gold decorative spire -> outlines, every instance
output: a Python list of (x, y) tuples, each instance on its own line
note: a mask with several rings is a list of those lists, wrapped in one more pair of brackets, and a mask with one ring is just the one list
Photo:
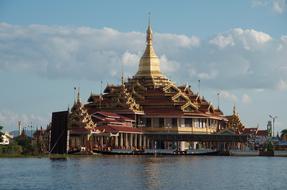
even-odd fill
[(80, 87), (78, 87), (77, 96), (77, 103), (80, 103)]
[(233, 108), (233, 115), (236, 115), (236, 107), (234, 103)]
[(160, 71), (160, 62), (153, 48), (152, 43), (152, 31), (150, 22), (150, 18), (149, 21), (148, 27), (146, 33), (146, 48), (144, 53), (140, 60), (139, 68), (137, 73), (136, 76), (139, 77), (146, 76), (151, 77), (155, 77), (162, 76), (161, 72)]
[(121, 85), (124, 86), (124, 75), (123, 62), (121, 65)]

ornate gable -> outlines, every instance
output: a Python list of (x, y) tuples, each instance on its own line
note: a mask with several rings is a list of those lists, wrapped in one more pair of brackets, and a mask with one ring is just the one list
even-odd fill
[(75, 101), (70, 113), (69, 116), (68, 128), (83, 128), (90, 129), (94, 127), (95, 127), (95, 125), (92, 120), (90, 115), (88, 113), (86, 109), (80, 101), (79, 95), (79, 91), (77, 101)]
[(139, 104), (137, 104), (135, 100), (132, 96), (128, 91), (124, 84), (120, 88), (120, 90), (116, 95), (113, 99), (112, 107), (119, 107), (127, 108), (133, 111), (142, 111), (142, 110)]
[(233, 114), (231, 116), (227, 116), (228, 120), (227, 124), (227, 128), (234, 129), (234, 130), (243, 131), (243, 130), (245, 127), (241, 122), (239, 116), (240, 115), (236, 112), (235, 105), (233, 108)]

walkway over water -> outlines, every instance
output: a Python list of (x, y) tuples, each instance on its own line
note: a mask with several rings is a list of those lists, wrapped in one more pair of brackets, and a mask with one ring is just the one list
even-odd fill
[(208, 142), (247, 142), (247, 135), (234, 135), (210, 134), (182, 134), (162, 133), (156, 133), (152, 132), (154, 133), (145, 133), (146, 136), (150, 139), (155, 140), (174, 141), (189, 141)]

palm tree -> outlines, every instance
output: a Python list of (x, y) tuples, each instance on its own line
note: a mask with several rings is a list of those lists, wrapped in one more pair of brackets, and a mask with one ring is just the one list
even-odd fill
[(281, 138), (285, 135), (287, 135), (287, 129), (283, 129), (281, 132)]

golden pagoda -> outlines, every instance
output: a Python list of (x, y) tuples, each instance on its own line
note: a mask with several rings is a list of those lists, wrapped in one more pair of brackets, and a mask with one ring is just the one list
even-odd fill
[[(126, 81), (122, 81), (122, 85), (107, 85), (103, 93), (99, 95), (91, 94), (85, 107), (90, 114), (100, 111), (112, 112), (136, 120), (135, 127), (141, 128), (144, 134), (149, 134), (153, 133), (162, 134), (170, 133), (177, 134), (211, 134), (215, 133), (219, 130), (226, 127), (227, 118), (223, 115), (222, 111), (215, 107), (201, 95), (192, 91), (191, 86), (178, 86), (162, 74), (160, 70), (160, 62), (153, 47), (152, 38), (152, 30), (149, 23), (146, 33), (146, 47), (144, 53), (139, 62), (139, 67), (137, 73)], [(160, 146), (167, 147), (162, 142)]]

